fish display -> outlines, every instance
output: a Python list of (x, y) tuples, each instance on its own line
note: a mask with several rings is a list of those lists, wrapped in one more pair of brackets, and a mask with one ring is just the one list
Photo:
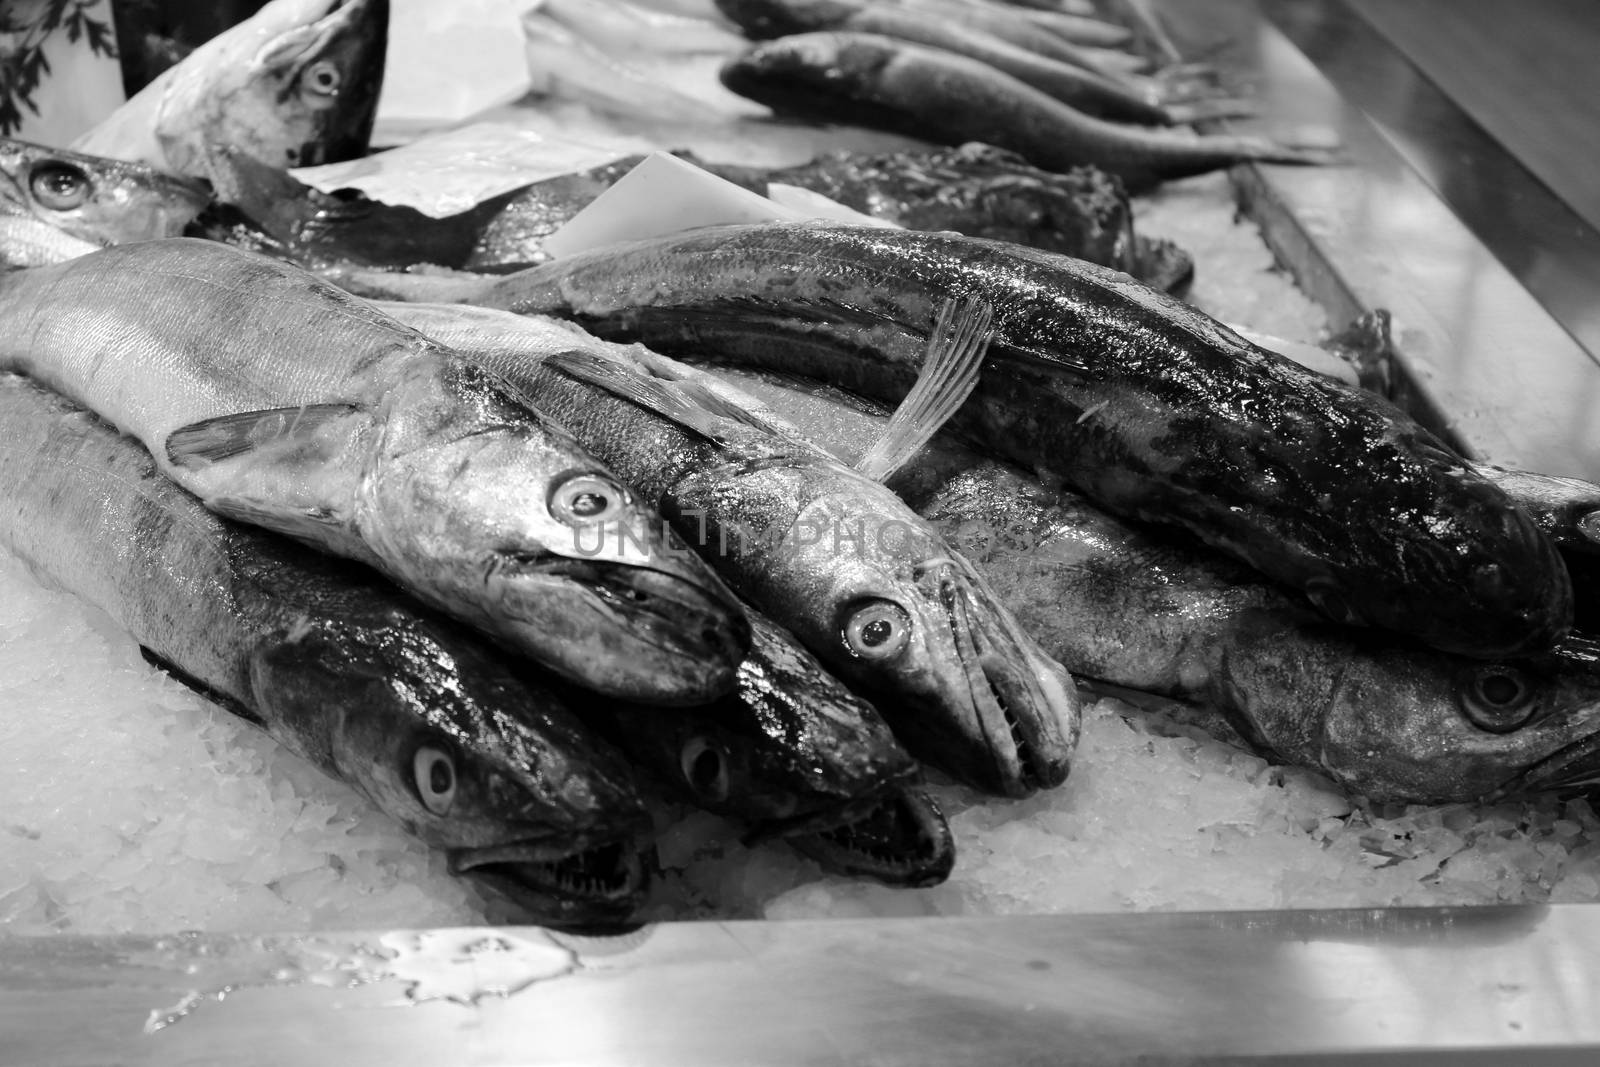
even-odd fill
[[(1075, 494), (1050, 490), (1017, 469), (947, 444), (925, 452), (892, 483), (960, 549), (972, 557), (1043, 646), (1079, 677), (1189, 701), (1212, 710), (1254, 749), (1279, 761), (1318, 769), (1369, 801), (1459, 802), (1540, 789), (1581, 787), (1600, 778), (1600, 646), (1572, 638), (1553, 652), (1520, 660), (1479, 661), (1372, 638), (1327, 622), (1244, 567), (1190, 543), (1114, 519)], [(813, 383), (724, 368), (719, 372), (851, 462), (886, 418), (882, 410)]]
[[(1139, 83), (1043, 55), (1031, 47), (998, 37), (986, 30), (931, 17), (891, 4), (848, 4), (827, 0), (719, 0), (719, 9), (742, 28), (748, 37), (759, 40), (817, 31), (837, 31), (876, 35), (969, 57), (1009, 75), (1086, 114), (1114, 121), (1168, 125), (1251, 113), (1249, 102), (1202, 93), (1199, 98), (1157, 88), (1161, 84), (1148, 78)], [(1031, 42), (1039, 35), (1026, 31)]]
[(779, 115), (886, 130), (945, 145), (978, 140), (1017, 152), (1032, 165), (1058, 172), (1089, 164), (1120, 177), (1134, 192), (1167, 180), (1204, 173), (1247, 161), (1301, 165), (1328, 163), (1333, 157), (1326, 150), (1292, 146), (1245, 134), (1194, 134), (1181, 130), (1118, 124), (1088, 115), (979, 60), (874, 34), (852, 33), (807, 33), (756, 44), (724, 66), (720, 76), (726, 88), (769, 107)]
[(790, 632), (841, 679), (874, 701), (912, 754), (981, 789), (1017, 796), (1064, 781), (1077, 733), (1078, 704), (1069, 678), (1041, 655), (968, 564), (883, 485), (841, 465), (813, 446), (750, 421), (749, 413), (705, 391), (657, 378), (629, 364), (626, 350), (604, 349), (566, 326), (480, 309), (396, 304), (385, 309), (490, 370), (563, 425), (663, 515), (735, 591)]
[(0, 267), (29, 267), (58, 262), (107, 245), (178, 236), (209, 202), (209, 193), (196, 183), (173, 177), (148, 167), (0, 137)]
[[(489, 375), (369, 306), (293, 267), (211, 242), (179, 238), (108, 248), (56, 266), (13, 272), (0, 280), (0, 363), (58, 389), (146, 444), (162, 470), (220, 514), (261, 525), (379, 568), (416, 596), (591, 689), (622, 698), (663, 704), (704, 702), (730, 690), (749, 643), (748, 622), (728, 590), (619, 480), (549, 419), (518, 402)], [(615, 536), (584, 540), (600, 523)]]
[(994, 307), (994, 339), (976, 389), (950, 426), (991, 450), (1126, 516), (1180, 527), (1303, 593), (1332, 619), (1407, 633), (1443, 650), (1490, 658), (1551, 648), (1571, 625), (1573, 591), (1552, 542), (1494, 486), (1469, 472), (1459, 457), (1403, 413), (1365, 392), (1328, 381), (1252, 344), (1185, 304), (1104, 268), (1011, 245), (948, 235), (844, 226), (767, 224), (709, 228), (573, 256), (497, 280), (455, 287), (452, 299), (524, 313), (560, 315), (605, 338), (643, 343), (665, 353), (806, 374), (890, 403), (899, 403), (917, 377), (940, 302), (953, 296), (981, 296)]
[(142, 163), (179, 176), (208, 180), (219, 197), (232, 201), (238, 183), (221, 148), (228, 146), (247, 157), (277, 168), (309, 166), (358, 158), (368, 151), (384, 69), (389, 11), (388, 0), (274, 0), (250, 18), (206, 42), (72, 144), (75, 151)]
[(627, 921), (643, 903), (650, 865), (649, 818), (624, 759), (585, 728), (546, 685), (518, 679), (461, 628), (424, 611), (354, 565), (217, 517), (159, 473), (146, 450), (105, 423), (17, 374), (0, 374), (0, 480), (8, 506), (0, 511), (0, 539), (43, 576), (103, 609), (173, 672), (259, 725), (286, 747), (354, 787), (420, 838), (448, 854), (450, 868), (507, 896), (537, 922), (559, 926), (609, 926)]

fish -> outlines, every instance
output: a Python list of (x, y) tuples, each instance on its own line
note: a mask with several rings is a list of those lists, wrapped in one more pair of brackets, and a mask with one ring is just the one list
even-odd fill
[(956, 853), (949, 829), (937, 807), (917, 787), (921, 766), (905, 751), (875, 707), (849, 691), (785, 631), (757, 611), (747, 608), (753, 631), (752, 649), (741, 667), (736, 691), (713, 703), (664, 716), (655, 708), (615, 702), (590, 710), (587, 722), (680, 800), (746, 826), (745, 844), (776, 840), (790, 844), (837, 875), (868, 876), (892, 885), (927, 886), (946, 878)]
[[(543, 414), (525, 407), (491, 376), (353, 297), (292, 266), (212, 242), (178, 238), (107, 248), (68, 262), (0, 276), (0, 367), (22, 371), (81, 403), (145, 444), (162, 470), (220, 514), (271, 529), (378, 568), (427, 603), (599, 693), (661, 704), (699, 703), (728, 692), (749, 644), (749, 626), (730, 591), (618, 479)], [(617, 535), (601, 544), (591, 536), (602, 522)]]
[(641, 354), (602, 345), (562, 324), (472, 308), (383, 303), (383, 309), (490, 370), (563, 425), (653, 506), (741, 597), (782, 626), (848, 686), (875, 702), (910, 753), (987, 792), (1019, 797), (1065, 780), (1078, 731), (1078, 705), (1071, 681), (1035, 649), (971, 568), (881, 484), (837, 463), (814, 446), (750, 415), (738, 402), (688, 380), (670, 381)]
[(197, 183), (176, 178), (145, 166), (96, 157), (7, 138), (0, 138), (0, 266), (11, 268), (38, 266), (62, 261), (107, 245), (176, 236), (208, 205), (210, 193)]
[(48, 581), (105, 610), (157, 662), (338, 780), (349, 784), (420, 839), (447, 854), (449, 869), (515, 902), (535, 922), (559, 926), (612, 926), (628, 922), (643, 903), (653, 862), (650, 817), (626, 760), (586, 728), (548, 684), (519, 678), (465, 628), (430, 613), (363, 569), (265, 532), (218, 518), (160, 473), (147, 451), (103, 421), (20, 375), (0, 374), (0, 482), (7, 505), (0, 511), (0, 540)]
[[(1600, 643), (1577, 636), (1540, 655), (1487, 661), (1452, 655), (1334, 625), (1245, 566), (1165, 531), (1119, 520), (1077, 494), (1047, 486), (1018, 468), (941, 439), (889, 483), (979, 568), (1046, 651), (1084, 681), (1189, 702), (1210, 714), (1200, 722), (1278, 762), (1317, 770), (1373, 802), (1455, 803), (1548, 789), (1584, 787), (1600, 778)], [(886, 420), (884, 407), (813, 381), (719, 366), (714, 371), (850, 463)]]
[(881, 129), (940, 144), (981, 141), (1019, 153), (1032, 165), (1059, 172), (1090, 164), (1121, 178), (1132, 193), (1148, 190), (1163, 181), (1200, 174), (1249, 161), (1298, 165), (1327, 164), (1337, 158), (1326, 148), (1287, 145), (1259, 136), (1240, 134), (1193, 134), (1187, 131), (1113, 123), (1088, 115), (1005, 73), (974, 59), (870, 33), (804, 33), (754, 45), (722, 66), (720, 77), (727, 89), (770, 107), (777, 115)]
[(969, 57), (1005, 73), (1086, 114), (1114, 121), (1166, 125), (1248, 115), (1253, 109), (1249, 102), (1227, 97), (1191, 97), (1165, 92), (1153, 78), (1135, 81), (1039, 54), (1032, 48), (998, 37), (987, 31), (889, 4), (843, 4), (830, 0), (719, 0), (720, 9), (756, 39), (822, 31), (872, 34)]
[(607, 340), (640, 342), (665, 354), (805, 374), (887, 403), (899, 403), (917, 377), (938, 308), (949, 297), (983, 297), (994, 307), (994, 338), (976, 388), (949, 429), (1126, 517), (1177, 526), (1298, 591), (1334, 620), (1405, 633), (1445, 651), (1492, 659), (1553, 647), (1572, 625), (1573, 593), (1564, 565), (1550, 539), (1446, 445), (1402, 412), (1368, 393), (1327, 380), (1252, 344), (1190, 306), (1106, 268), (1005, 243), (923, 232), (820, 224), (756, 224), (707, 228), (575, 255), (505, 277), (450, 286), (455, 301), (525, 313), (560, 316)]
[[(1170, 291), (1180, 291), (1193, 279), (1193, 258), (1171, 242), (1135, 234), (1128, 197), (1116, 180), (1090, 167), (1059, 175), (1029, 166), (1016, 154), (975, 143), (950, 149), (870, 155), (831, 153), (792, 167), (762, 168), (713, 163), (680, 150), (676, 156), (764, 196), (771, 182), (817, 191), (859, 211), (914, 229), (953, 230), (975, 236), (1011, 240), (1101, 263)], [(594, 169), (548, 179), (488, 200), (461, 214), (437, 220), (405, 206), (390, 206), (355, 195), (328, 195), (306, 186), (281, 171), (237, 158), (234, 171), (249, 177), (239, 198), (226, 209), (215, 206), (202, 218), (198, 235), (285, 258), (314, 269), (339, 264), (405, 269), (421, 264), (478, 272), (502, 273), (547, 261), (543, 241), (645, 158), (633, 155)]]
[(388, 0), (273, 0), (249, 19), (216, 36), (169, 69), (71, 145), (75, 151), (143, 163), (172, 174), (208, 181), (221, 200), (233, 200), (238, 183), (221, 149), (224, 145), (271, 167), (293, 169), (364, 157), (369, 148), (384, 71), (389, 9)]

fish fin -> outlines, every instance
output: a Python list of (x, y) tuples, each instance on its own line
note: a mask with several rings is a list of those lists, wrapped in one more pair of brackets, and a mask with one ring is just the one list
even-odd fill
[(639, 373), (614, 360), (578, 350), (569, 350), (548, 356), (543, 360), (546, 365), (576, 380), (603, 390), (671, 421), (722, 447), (728, 444), (718, 428), (718, 415), (699, 406), (672, 383)]
[(912, 458), (955, 413), (976, 386), (992, 336), (993, 307), (979, 297), (949, 298), (942, 305), (917, 381), (892, 416), (877, 440), (857, 464), (856, 471), (881, 483)]
[(744, 395), (734, 387), (717, 379), (714, 375), (646, 350), (640, 353), (640, 365), (653, 377), (670, 382), (685, 396), (710, 413), (776, 436), (803, 438), (796, 429), (766, 410), (755, 398)]
[(204, 420), (181, 427), (168, 436), (165, 448), (168, 460), (178, 468), (195, 468), (265, 450), (296, 452), (319, 447), (324, 431), (357, 415), (365, 416), (364, 409), (348, 404), (314, 404), (231, 414)]

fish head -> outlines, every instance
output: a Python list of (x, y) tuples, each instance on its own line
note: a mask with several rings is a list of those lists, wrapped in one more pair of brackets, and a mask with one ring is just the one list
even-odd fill
[(454, 360), (443, 371), (465, 405), (442, 415), (435, 405), (411, 402), (412, 386), (426, 387), (434, 371), (424, 359), (416, 375), (389, 392), (382, 476), (369, 480), (364, 533), (432, 582), (459, 589), (494, 610), (473, 622), (534, 653), (546, 667), (609, 696), (651, 704), (704, 704), (730, 691), (751, 641), (743, 608), (712, 571), (678, 539), (655, 512), (562, 428), (519, 400), (488, 372)]
[(765, 40), (822, 29), (839, 23), (860, 9), (861, 4), (844, 0), (715, 0), (716, 8), (738, 27), (750, 40)]
[(538, 921), (564, 925), (626, 921), (641, 902), (646, 888), (650, 820), (624, 758), (582, 726), (549, 689), (513, 679), (501, 665), (449, 627), (393, 614), (383, 626), (347, 625), (307, 619), (259, 646), (251, 660), (251, 684), (257, 704), (304, 739), (303, 752), (330, 752), (337, 773), (424, 842), (447, 853), (451, 871), (484, 881), (528, 910)]
[(207, 139), (216, 145), (233, 145), (249, 156), (276, 168), (293, 168), (345, 161), (367, 155), (385, 68), (389, 0), (280, 0), (262, 15), (272, 14), (249, 44), (252, 49), (226, 87), (217, 92), (209, 105), (215, 128)]
[[(58, 232), (78, 241), (57, 243), (63, 248), (81, 248), (80, 254), (96, 247), (177, 236), (207, 205), (211, 196), (200, 184), (168, 175), (147, 166), (0, 138), (0, 214), (40, 227), (44, 234)], [(19, 263), (17, 246), (0, 249), (0, 253), (11, 266), (36, 266), (71, 258), (71, 253)]]
[(798, 459), (714, 471), (679, 484), (680, 507), (692, 508), (696, 493), (719, 494), (729, 479), (737, 479), (742, 518), (715, 531), (717, 552), (732, 538), (741, 539), (741, 550), (722, 566), (737, 575), (733, 584), (798, 638), (833, 674), (872, 699), (912, 754), (985, 790), (1019, 796), (1063, 782), (1078, 729), (1078, 696), (1066, 673), (1038, 649), (973, 568), (884, 486), (831, 465)]
[(871, 34), (797, 33), (755, 44), (723, 65), (718, 73), (723, 85), (731, 91), (766, 105), (781, 114), (856, 116), (855, 124), (893, 129), (896, 125), (894, 109), (872, 103), (880, 75), (896, 54), (895, 43)]
[(775, 836), (916, 775), (919, 769), (872, 706), (849, 691), (785, 631), (759, 613), (750, 612), (753, 640), (733, 693), (711, 704), (664, 713), (658, 708), (611, 709), (620, 746), (689, 801), (716, 814), (759, 825), (764, 836)]
[(941, 810), (929, 795), (915, 788), (901, 787), (887, 790), (854, 806), (847, 817), (833, 825), (786, 837), (788, 843), (823, 866), (828, 872), (853, 877), (869, 877), (892, 886), (926, 888), (945, 882), (957, 858), (953, 836)]
[(1591, 787), (1600, 781), (1600, 648), (1571, 637), (1556, 652), (1516, 660), (1486, 661), (1453, 655), (1312, 621), (1291, 631), (1263, 618), (1257, 639), (1241, 642), (1226, 656), (1219, 702), (1249, 741), (1290, 761), (1322, 768), (1347, 788), (1376, 801), (1467, 802), (1542, 789)]

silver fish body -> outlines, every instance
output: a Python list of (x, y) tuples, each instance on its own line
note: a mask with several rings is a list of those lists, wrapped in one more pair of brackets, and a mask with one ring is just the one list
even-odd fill
[(161, 75), (71, 146), (78, 151), (144, 163), (173, 174), (209, 180), (220, 198), (231, 201), (235, 180), (221, 149), (230, 148), (271, 167), (284, 168), (338, 162), (362, 156), (368, 151), (385, 64), (389, 0), (274, 0), (249, 19), (212, 39)]
[[(1051, 490), (1016, 469), (943, 444), (928, 451), (891, 483), (956, 546), (970, 555), (1041, 645), (1080, 677), (1193, 702), (1220, 714), (1230, 728), (1264, 755), (1325, 772), (1354, 792), (1378, 801), (1457, 802), (1543, 788), (1581, 788), (1600, 781), (1600, 658), (1588, 643), (1571, 638), (1554, 652), (1501, 662), (1470, 659), (1353, 631), (1326, 621), (1245, 567), (1172, 534), (1131, 526), (1070, 493)], [(731, 370), (724, 376), (849, 459), (884, 419), (882, 413), (824, 387)]]
[[(177, 239), (109, 248), (57, 266), (14, 272), (0, 280), (0, 365), (28, 374), (76, 400), (144, 443), (164, 471), (218, 512), (273, 529), (378, 567), (417, 596), (580, 683), (609, 695), (655, 703), (698, 703), (729, 690), (750, 638), (742, 610), (717, 577), (662, 526), (660, 518), (560, 428), (504, 391), (493, 378), (369, 306), (293, 267), (211, 242)], [(627, 535), (591, 545), (583, 534), (600, 522)]]
[(1037, 651), (969, 565), (885, 487), (840, 465), (815, 447), (748, 420), (732, 400), (682, 392), (685, 385), (661, 380), (626, 349), (602, 345), (563, 325), (473, 308), (383, 305), (411, 325), (476, 359), (566, 426), (666, 517), (737, 592), (788, 630), (838, 677), (876, 702), (913, 755), (991, 792), (1019, 794), (1063, 781), (1077, 733), (1078, 706), (1070, 680)]
[(624, 923), (644, 900), (649, 819), (623, 758), (589, 732), (545, 684), (518, 679), (463, 628), (428, 613), (361, 568), (214, 516), (156, 470), (149, 453), (105, 423), (18, 375), (0, 374), (0, 540), (47, 579), (105, 610), (166, 667), (262, 726), (287, 747), (357, 789), (427, 843), (448, 853), (452, 871), (481, 879), (525, 908), (534, 921), (559, 925)]
[(59, 262), (106, 245), (178, 236), (209, 202), (209, 194), (199, 185), (144, 166), (0, 137), (0, 267), (30, 267)]

